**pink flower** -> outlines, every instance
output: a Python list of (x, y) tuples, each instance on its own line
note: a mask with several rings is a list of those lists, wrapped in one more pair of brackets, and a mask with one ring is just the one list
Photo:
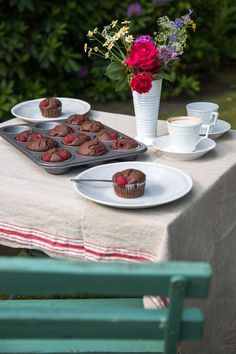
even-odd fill
[(134, 91), (136, 91), (141, 94), (144, 93), (148, 92), (152, 87), (152, 81), (153, 79), (152, 74), (149, 74), (145, 72), (141, 73), (143, 74), (138, 74), (137, 76), (133, 77), (130, 83), (131, 89)]
[(157, 72), (159, 68), (159, 65), (157, 61), (158, 53), (158, 51), (150, 36), (150, 40), (140, 41), (135, 41), (132, 46), (131, 48), (130, 55), (129, 57), (125, 59), (125, 63), (129, 66), (132, 67), (137, 68), (141, 71), (149, 71), (153, 73)]

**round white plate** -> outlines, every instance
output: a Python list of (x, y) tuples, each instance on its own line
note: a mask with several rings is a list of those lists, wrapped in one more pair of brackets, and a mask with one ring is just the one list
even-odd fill
[(114, 174), (125, 169), (130, 168), (138, 169), (142, 171), (146, 174), (146, 183), (144, 195), (137, 198), (127, 199), (118, 197), (114, 191), (112, 183), (102, 182), (73, 182), (73, 185), (76, 191), (84, 197), (94, 202), (113, 207), (131, 209), (152, 207), (171, 202), (178, 199), (188, 193), (192, 187), (192, 181), (190, 177), (180, 170), (166, 165), (146, 162), (121, 162), (97, 166), (89, 169), (77, 175), (75, 178), (102, 179), (111, 179)]
[(218, 138), (231, 129), (231, 125), (227, 122), (223, 120), (218, 119), (216, 123), (213, 127), (213, 131), (209, 134), (209, 138), (216, 140)]
[(62, 113), (59, 117), (53, 118), (47, 118), (42, 116), (39, 108), (39, 104), (43, 99), (43, 98), (27, 101), (25, 101), (16, 105), (11, 109), (11, 113), (16, 117), (20, 118), (26, 121), (31, 122), (52, 121), (56, 121), (66, 119), (71, 115), (76, 113), (79, 114), (85, 114), (89, 111), (91, 107), (89, 103), (78, 99), (71, 98), (67, 98), (57, 97), (62, 103)]
[(166, 157), (181, 160), (192, 160), (197, 159), (209, 152), (211, 150), (215, 148), (216, 144), (214, 140), (207, 138), (200, 141), (197, 146), (195, 150), (192, 152), (184, 153), (186, 152), (175, 152), (170, 145), (169, 136), (170, 135), (166, 135), (158, 138), (153, 141), (153, 147), (157, 149)]

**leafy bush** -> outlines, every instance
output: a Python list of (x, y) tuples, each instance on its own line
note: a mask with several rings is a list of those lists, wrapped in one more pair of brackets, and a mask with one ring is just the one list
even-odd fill
[(72, 0), (55, 1), (45, 0), (10, 0), (0, 2), (1, 21), (0, 26), (0, 118), (4, 116), (14, 104), (26, 100), (51, 95), (78, 97), (90, 95), (93, 99), (103, 101), (117, 99), (126, 99), (130, 93), (121, 92), (118, 96), (108, 78), (104, 76), (105, 69), (104, 62), (89, 60), (83, 49), (84, 44), (88, 30), (97, 26), (101, 28), (115, 19), (122, 19), (127, 18), (127, 9), (135, 24), (135, 35), (150, 34), (156, 30), (156, 19), (160, 16), (167, 15), (173, 19), (185, 13), (188, 8), (194, 8), (193, 18), (197, 24), (197, 29), (187, 45), (184, 56), (174, 67), (175, 83), (164, 91), (164, 95), (170, 94), (177, 95), (184, 93), (192, 95), (200, 89), (200, 82), (202, 78), (214, 73), (219, 69), (224, 57), (236, 58), (236, 46), (234, 34), (236, 23), (236, 5), (229, 0), (195, 0), (192, 4), (188, 1), (162, 0), (134, 0), (133, 3), (127, 0), (80, 1)]

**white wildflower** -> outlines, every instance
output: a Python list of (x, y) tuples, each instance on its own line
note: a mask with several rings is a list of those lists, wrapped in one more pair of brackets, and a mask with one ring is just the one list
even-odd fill
[(112, 28), (114, 28), (116, 25), (118, 21), (119, 20), (113, 20), (111, 23)]
[(92, 37), (93, 35), (93, 33), (90, 29), (87, 34), (88, 37)]
[(135, 38), (131, 35), (129, 35), (125, 37), (125, 42), (130, 43), (132, 43), (134, 39)]

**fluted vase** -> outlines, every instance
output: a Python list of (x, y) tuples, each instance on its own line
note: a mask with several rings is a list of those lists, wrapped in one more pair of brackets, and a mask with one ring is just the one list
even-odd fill
[(152, 80), (152, 88), (146, 93), (141, 94), (136, 91), (132, 91), (133, 97), (134, 109), (136, 121), (136, 129), (137, 133), (136, 140), (137, 140), (147, 145), (151, 146), (153, 141), (157, 136), (157, 125), (159, 112), (159, 108), (161, 93), (162, 83), (162, 79), (158, 80)]

